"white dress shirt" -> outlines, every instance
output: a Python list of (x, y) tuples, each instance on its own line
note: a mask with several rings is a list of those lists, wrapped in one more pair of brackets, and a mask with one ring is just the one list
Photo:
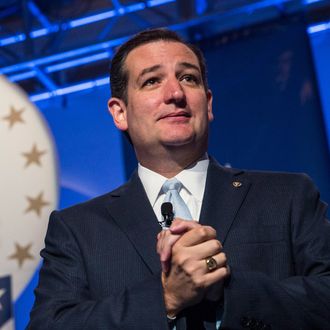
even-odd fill
[[(175, 176), (182, 184), (183, 186), (179, 194), (187, 205), (194, 220), (199, 221), (206, 180), (207, 171), (209, 160), (206, 154), (205, 157), (194, 164), (190, 167), (183, 170)], [(139, 162), (138, 167), (138, 174), (141, 180), (151, 205), (156, 215), (159, 222), (162, 221), (161, 210), (161, 204), (163, 203), (165, 196), (161, 189), (164, 183), (168, 178), (165, 177), (143, 166)]]

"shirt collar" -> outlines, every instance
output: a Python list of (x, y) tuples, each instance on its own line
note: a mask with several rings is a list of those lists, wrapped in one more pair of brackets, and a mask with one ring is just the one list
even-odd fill
[[(187, 189), (189, 193), (193, 195), (197, 200), (202, 201), (204, 192), (207, 173), (207, 169), (209, 164), (209, 159), (206, 153), (205, 156), (191, 166), (183, 170), (175, 176), (179, 180), (182, 182), (183, 186)], [(141, 181), (143, 185), (149, 200), (153, 207), (160, 192), (161, 188), (164, 183), (168, 178), (165, 177), (143, 166), (139, 162), (138, 167), (138, 174)]]
[(143, 166), (139, 163), (138, 166), (138, 174), (141, 181), (143, 185), (149, 200), (153, 207), (155, 203), (160, 191), (162, 186), (167, 179), (167, 178)]
[(207, 173), (207, 169), (209, 164), (209, 160), (207, 156), (200, 160), (191, 167), (185, 169), (176, 175), (177, 179), (182, 182), (183, 186), (187, 189), (189, 193), (193, 195), (198, 201), (202, 202), (205, 186)]

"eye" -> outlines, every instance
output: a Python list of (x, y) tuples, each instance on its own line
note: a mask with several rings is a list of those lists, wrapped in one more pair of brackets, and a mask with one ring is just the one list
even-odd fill
[(144, 83), (143, 81), (142, 87), (148, 86), (152, 86), (159, 82), (159, 79), (155, 77), (154, 77), (147, 79)]
[(194, 75), (192, 74), (186, 74), (182, 76), (180, 80), (183, 81), (184, 81), (191, 84), (198, 84), (200, 83), (200, 79)]

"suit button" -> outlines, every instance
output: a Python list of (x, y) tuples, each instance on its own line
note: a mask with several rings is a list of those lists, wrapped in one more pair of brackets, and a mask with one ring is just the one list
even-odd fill
[(254, 329), (258, 330), (262, 330), (264, 326), (264, 323), (263, 322), (259, 320), (259, 321), (256, 322)]
[(251, 329), (256, 329), (257, 325), (258, 327), (258, 322), (253, 318), (251, 318), (248, 323), (247, 326)]
[(240, 319), (240, 323), (243, 328), (248, 328), (248, 324), (250, 320), (248, 317), (243, 317)]
[(241, 320), (241, 325), (245, 328), (255, 329), (258, 325), (258, 321), (253, 318), (246, 317), (242, 317)]

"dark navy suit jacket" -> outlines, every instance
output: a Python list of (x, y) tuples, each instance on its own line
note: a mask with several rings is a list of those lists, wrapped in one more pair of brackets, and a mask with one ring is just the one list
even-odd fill
[[(254, 172), (229, 169), (224, 168), (211, 161), (209, 166), (200, 222), (214, 227), (226, 253), (232, 274), (225, 287), (222, 323), (221, 327), (225, 329), (330, 329), (330, 223), (325, 219), (326, 205), (319, 200), (319, 194), (309, 179), (303, 175)], [(134, 174), (129, 182), (112, 192), (82, 204), (57, 212), (52, 213), (42, 255), (44, 260), (37, 289), (35, 303), (28, 329), (142, 329), (166, 330), (168, 326), (162, 292), (160, 264), (156, 249), (156, 237), (160, 227), (138, 176)], [(178, 315), (177, 329), (214, 329), (214, 305), (204, 302)]]

